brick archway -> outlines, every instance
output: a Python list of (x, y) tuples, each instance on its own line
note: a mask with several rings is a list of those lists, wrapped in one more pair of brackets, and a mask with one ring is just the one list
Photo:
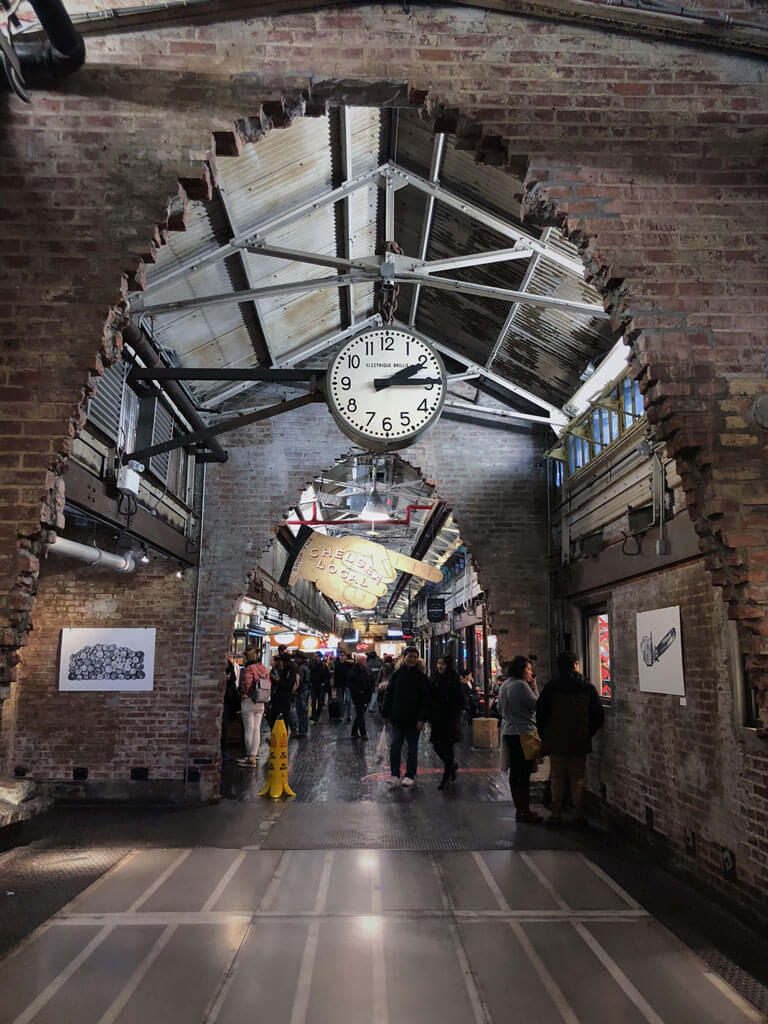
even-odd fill
[[(162, 29), (165, 59), (152, 58), (152, 43), (140, 32), (90, 46), (93, 64), (75, 82), (40, 100), (35, 118), (13, 109), (6, 123), (7, 153), (3, 166), (26, 182), (23, 193), (7, 189), (8, 250), (22, 252), (31, 237), (39, 247), (31, 259), (39, 295), (28, 295), (28, 260), (11, 258), (2, 312), (12, 327), (9, 343), (7, 435), (19, 440), (7, 466), (15, 476), (0, 549), (9, 595), (0, 684), (6, 693), (32, 622), (38, 558), (63, 506), (66, 460), (94, 377), (117, 353), (123, 313), (116, 281), (141, 281), (131, 250), (149, 260), (167, 232), (183, 227), (185, 206), (210, 188), (210, 172), (198, 173), (201, 142), (212, 125), (214, 154), (276, 124), (286, 124), (302, 103), (278, 98), (309, 90), (315, 103), (325, 80), (329, 94), (372, 68), (391, 84), (413, 76), (411, 99), (444, 130), (456, 130), (482, 161), (528, 167), (527, 213), (549, 220), (563, 217), (567, 233), (583, 242), (584, 258), (618, 321), (626, 323), (651, 420), (679, 461), (692, 514), (717, 585), (723, 585), (758, 684), (765, 669), (766, 646), (765, 475), (762, 428), (755, 421), (753, 402), (765, 392), (762, 339), (766, 308), (760, 266), (753, 253), (765, 245), (765, 195), (757, 184), (766, 143), (761, 111), (766, 91), (748, 58), (657, 50), (651, 42), (629, 42), (620, 56), (601, 33), (500, 14), (467, 17), (437, 9), (413, 12), (405, 23), (399, 12), (363, 9), (260, 20), (198, 28), (198, 41), (187, 45), (183, 27)], [(253, 45), (265, 27), (285, 30), (284, 53), (266, 50), (257, 90), (252, 75)], [(159, 185), (176, 173), (183, 175), (161, 225), (147, 236)], [(142, 83), (127, 80), (120, 62), (146, 58)], [(46, 404), (38, 428), (23, 429), (31, 404)], [(225, 52), (228, 73), (211, 70), (210, 55)], [(572, 72), (587, 56), (589, 91)], [(164, 118), (163, 145), (156, 144), (157, 117)], [(289, 68), (310, 68), (297, 86)], [(66, 344), (54, 345), (65, 323)], [(93, 357), (95, 338), (101, 338), (101, 355)], [(50, 174), (53, 148), (59, 161)]]

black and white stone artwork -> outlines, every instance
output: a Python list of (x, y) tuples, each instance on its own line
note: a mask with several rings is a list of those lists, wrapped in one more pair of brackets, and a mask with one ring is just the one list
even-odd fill
[(154, 628), (68, 628), (62, 630), (59, 669), (59, 691), (152, 691), (154, 683), (154, 659), (156, 632)]
[(68, 676), (69, 680), (120, 679), (144, 679), (144, 652), (113, 644), (95, 644), (85, 646), (70, 656), (69, 661)]

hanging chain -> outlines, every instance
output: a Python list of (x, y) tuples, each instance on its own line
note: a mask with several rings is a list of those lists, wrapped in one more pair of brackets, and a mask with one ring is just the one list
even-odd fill
[[(399, 285), (393, 281), (381, 281), (379, 285), (378, 302), (377, 306), (378, 312), (381, 317), (383, 326), (392, 325), (398, 304)], [(402, 249), (395, 241), (385, 241), (379, 252), (403, 255)]]

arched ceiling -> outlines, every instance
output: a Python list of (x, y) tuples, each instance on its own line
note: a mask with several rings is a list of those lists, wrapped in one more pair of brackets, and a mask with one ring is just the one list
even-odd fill
[[(146, 288), (129, 296), (131, 314), (157, 350), (167, 370), (184, 371), (180, 383), (206, 423), (215, 426), (301, 396), (318, 384), (305, 369), (324, 371), (340, 344), (364, 328), (378, 323), (378, 285), (393, 272), (399, 288), (395, 321), (426, 337), (441, 351), (450, 380), (443, 416), (511, 417), (512, 426), (562, 425), (570, 417), (562, 410), (590, 367), (596, 366), (616, 341), (596, 290), (586, 283), (577, 250), (554, 228), (535, 230), (518, 219), (523, 182), (507, 169), (480, 163), (450, 135), (439, 133), (413, 109), (331, 106), (326, 116), (300, 117), (229, 157), (217, 156), (215, 188), (211, 200), (192, 203), (180, 231), (171, 231), (146, 274)], [(389, 547), (441, 566), (462, 542), (449, 511), (431, 487), (392, 456), (372, 458), (362, 450), (311, 482), (292, 514), (297, 521), (319, 516), (321, 532), (368, 534), (366, 524), (350, 525), (375, 480), (397, 521), (408, 504), (416, 506), (407, 522), (381, 527), (379, 539)], [(399, 577), (378, 604), (377, 619), (403, 615), (408, 607), (407, 581)], [(383, 256), (383, 242), (394, 242), (402, 253)], [(414, 594), (424, 584), (414, 578)]]
[[(416, 110), (335, 106), (325, 116), (296, 118), (286, 130), (274, 129), (233, 157), (217, 157), (217, 181), (212, 200), (191, 204), (183, 231), (171, 231), (147, 271), (145, 290), (130, 295), (130, 308), (169, 366), (226, 373), (326, 366), (338, 345), (377, 317), (376, 282), (382, 279), (382, 243), (393, 240), (404, 253), (394, 259), (399, 291), (396, 319), (438, 344), (458, 398), (477, 404), (492, 400), (555, 424), (586, 367), (597, 364), (615, 340), (597, 292), (585, 282), (577, 250), (555, 229), (534, 230), (517, 219), (523, 183), (506, 169), (476, 163), (473, 152), (462, 150), (453, 135), (437, 134)], [(185, 386), (207, 419), (295, 396), (307, 386), (293, 381), (209, 380), (187, 380)]]

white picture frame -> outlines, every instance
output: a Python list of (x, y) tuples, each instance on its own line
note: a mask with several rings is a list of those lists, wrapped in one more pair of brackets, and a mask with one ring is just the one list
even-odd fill
[(61, 630), (59, 666), (59, 692), (146, 692), (153, 691), (156, 632), (155, 628), (66, 628)]
[(682, 653), (681, 618), (679, 605), (636, 613), (636, 640), (640, 691), (685, 696), (685, 686)]

